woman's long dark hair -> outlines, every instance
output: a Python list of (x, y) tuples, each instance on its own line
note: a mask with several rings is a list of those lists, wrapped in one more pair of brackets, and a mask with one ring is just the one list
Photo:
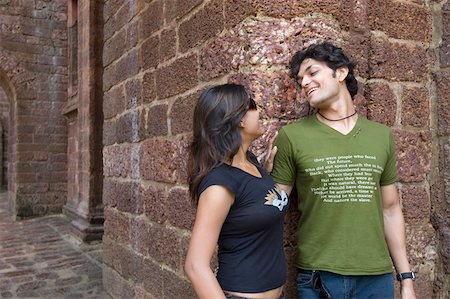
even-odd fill
[(214, 168), (224, 162), (230, 162), (241, 146), (241, 138), (239, 124), (249, 107), (249, 96), (242, 85), (232, 84), (225, 84), (209, 88), (201, 94), (194, 110), (193, 123), (193, 140), (190, 146), (188, 169), (188, 176), (189, 190), (192, 202), (195, 206), (198, 204), (199, 196), (198, 192), (200, 184), (205, 175)]

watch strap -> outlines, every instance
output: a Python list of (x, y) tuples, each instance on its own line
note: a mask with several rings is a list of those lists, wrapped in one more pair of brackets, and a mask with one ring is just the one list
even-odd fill
[(407, 279), (412, 279), (414, 281), (416, 278), (416, 276), (414, 272), (405, 272), (397, 274), (397, 277), (396, 277), (398, 281), (401, 281)]

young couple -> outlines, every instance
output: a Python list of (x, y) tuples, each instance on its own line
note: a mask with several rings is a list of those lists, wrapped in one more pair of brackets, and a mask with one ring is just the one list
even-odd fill
[[(392, 260), (401, 286), (402, 299), (416, 298), (413, 287), (414, 275), (407, 260), (404, 221), (395, 184), (397, 180), (395, 145), (390, 129), (358, 115), (352, 101), (357, 92), (357, 83), (353, 70), (354, 66), (340, 48), (325, 42), (314, 45), (296, 53), (291, 60), (291, 72), (316, 114), (283, 127), (279, 133), (270, 160), (276, 159), (265, 170), (248, 149), (253, 141), (263, 134), (257, 105), (241, 85), (227, 84), (210, 88), (202, 93), (194, 111), (193, 141), (190, 148), (189, 175), (190, 196), (198, 209), (185, 265), (185, 270), (199, 298), (243, 298), (274, 299), (283, 298), (283, 286), (286, 280), (286, 265), (283, 246), (283, 223), (288, 204), (288, 197), (295, 185), (299, 200), (297, 280), (299, 298), (394, 298), (394, 288)], [(215, 275), (210, 265), (218, 243), (218, 270)]]

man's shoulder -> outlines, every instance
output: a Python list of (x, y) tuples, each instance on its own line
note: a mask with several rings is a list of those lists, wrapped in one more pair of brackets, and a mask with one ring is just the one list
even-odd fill
[(299, 129), (311, 126), (314, 122), (314, 115), (311, 115), (297, 120), (291, 123), (287, 124), (282, 128), (286, 133), (291, 132), (298, 132)]
[(391, 132), (391, 128), (386, 125), (383, 124), (372, 120), (370, 120), (364, 117), (360, 116), (362, 122), (364, 126), (373, 130), (379, 131), (380, 132), (389, 133)]

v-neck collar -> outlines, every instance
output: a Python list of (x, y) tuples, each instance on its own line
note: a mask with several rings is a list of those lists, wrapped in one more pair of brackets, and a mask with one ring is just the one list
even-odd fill
[(357, 116), (358, 116), (356, 121), (352, 129), (346, 134), (344, 134), (328, 125), (322, 122), (318, 119), (316, 113), (314, 116), (313, 114), (314, 121), (318, 123), (321, 126), (325, 128), (330, 132), (331, 132), (336, 135), (343, 137), (341, 138), (350, 137), (356, 134), (356, 133), (359, 129), (361, 124), (361, 118), (362, 118), (358, 113)]
[(242, 169), (238, 167), (237, 167), (224, 163), (224, 165), (226, 165), (231, 168), (241, 172), (258, 179), (262, 179), (264, 177), (264, 173), (260, 168), (259, 166), (254, 163), (250, 161), (256, 168), (260, 175), (261, 176), (257, 176)]

